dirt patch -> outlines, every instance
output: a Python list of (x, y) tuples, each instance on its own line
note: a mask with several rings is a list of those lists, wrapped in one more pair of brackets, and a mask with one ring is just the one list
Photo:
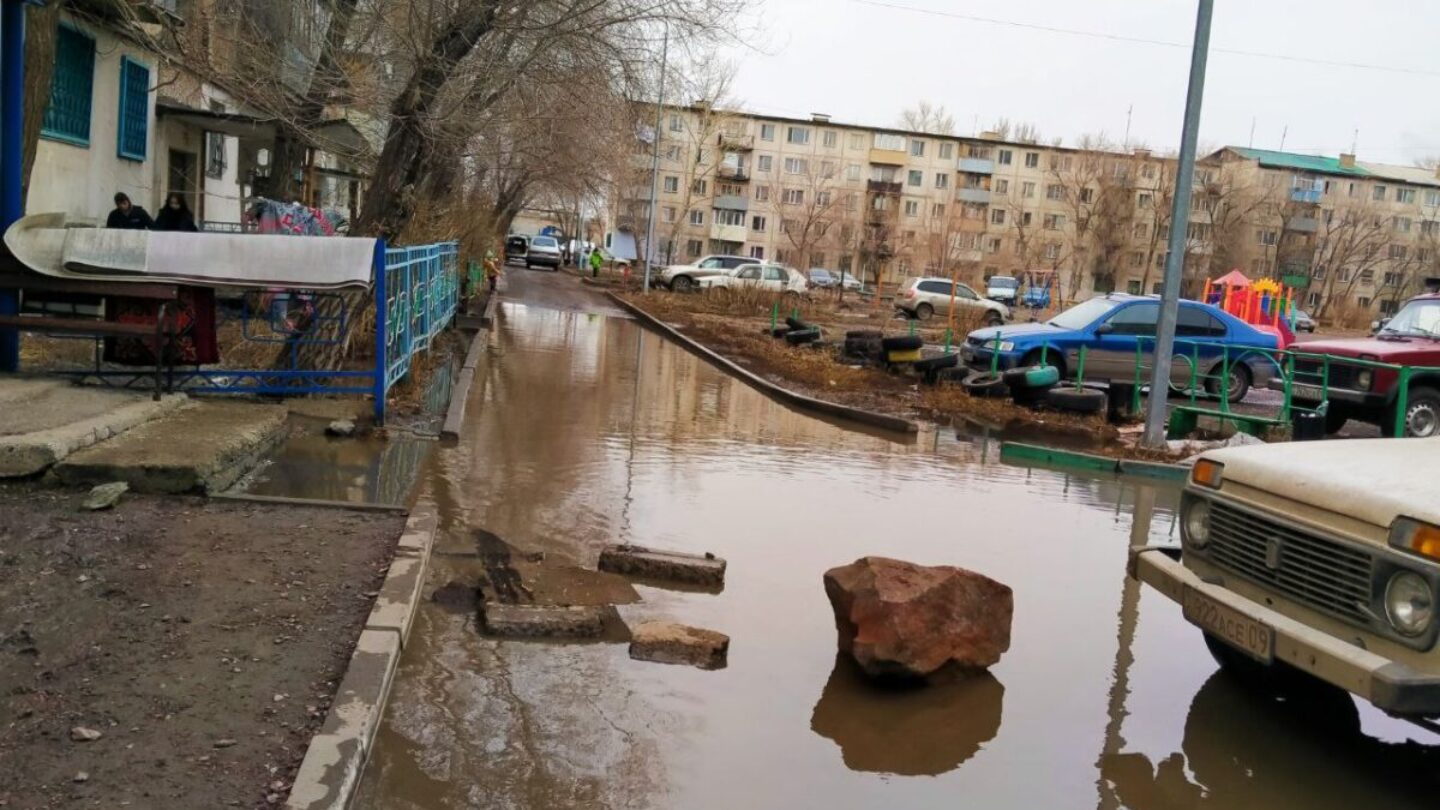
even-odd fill
[[(138, 808), (267, 807), (284, 796), (312, 735), (322, 722), (403, 527), (403, 518), (329, 510), (216, 503), (197, 499), (126, 496), (113, 512), (78, 512), (84, 493), (8, 485), (0, 490), (0, 718), (0, 807), (129, 806)], [(100, 732), (94, 741), (71, 740), (76, 726)]]

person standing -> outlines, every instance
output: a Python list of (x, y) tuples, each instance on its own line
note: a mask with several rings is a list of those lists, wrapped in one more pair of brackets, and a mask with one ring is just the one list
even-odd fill
[(167, 197), (165, 205), (154, 221), (152, 230), (161, 231), (198, 232), (193, 215), (181, 194), (176, 192), (171, 192)]
[(603, 264), (603, 256), (599, 247), (597, 246), (591, 250), (590, 257), (590, 266), (592, 270), (592, 278), (598, 278), (600, 270)]
[(106, 222), (106, 228), (140, 230), (149, 230), (154, 223), (148, 212), (142, 207), (133, 204), (127, 194), (118, 191), (114, 196), (115, 209), (108, 215)]
[(498, 279), (500, 275), (500, 263), (493, 250), (487, 252), (486, 258), (484, 264), (484, 268), (488, 283), (488, 288), (491, 293), (496, 292), (497, 288)]

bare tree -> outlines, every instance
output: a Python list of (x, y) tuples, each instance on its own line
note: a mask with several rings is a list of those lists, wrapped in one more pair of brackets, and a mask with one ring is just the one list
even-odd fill
[(1039, 144), (1041, 137), (1038, 128), (1033, 122), (1012, 122), (1009, 118), (1001, 117), (991, 126), (990, 131), (995, 132), (999, 140), (1012, 141), (1025, 144)]
[(841, 189), (836, 181), (839, 164), (807, 158), (802, 172), (786, 174), (776, 210), (781, 216), (780, 229), (795, 250), (795, 264), (802, 269), (812, 267), (812, 251), (823, 243), (834, 241), (836, 236), (832, 230), (843, 217), (847, 195), (855, 193)]
[[(1314, 314), (1317, 319), (1324, 318), (1337, 300), (1348, 300), (1362, 278), (1372, 274), (1392, 256), (1390, 233), (1385, 216), (1367, 199), (1354, 205), (1338, 207), (1322, 218), (1316, 237), (1315, 260), (1311, 271), (1312, 279), (1322, 281), (1319, 304)], [(1403, 261), (1405, 256), (1395, 256)]]
[(921, 100), (913, 107), (905, 108), (899, 116), (898, 125), (903, 129), (937, 135), (953, 135), (957, 132), (954, 118), (943, 105), (935, 105), (928, 101)]

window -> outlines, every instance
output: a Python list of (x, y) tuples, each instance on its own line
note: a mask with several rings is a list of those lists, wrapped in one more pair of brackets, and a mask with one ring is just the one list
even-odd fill
[(1396, 202), (1401, 203), (1414, 203), (1416, 199), (1416, 190), (1407, 188), (1400, 188), (1396, 190)]
[(716, 209), (715, 214), (715, 220), (716, 224), (726, 226), (736, 226), (743, 227), (745, 224), (745, 212), (731, 209)]
[(804, 174), (808, 172), (808, 161), (801, 158), (785, 158), (784, 163), (784, 169), (787, 174)]
[(754, 188), (754, 197), (757, 202), (768, 202), (770, 198), (770, 187), (767, 185), (756, 185)]
[(1032, 198), (1035, 196), (1036, 184), (1033, 182), (1023, 182), (1021, 188), (1021, 194), (1022, 198)]
[(790, 262), (790, 251), (783, 249), (777, 249), (775, 256), (775, 261), (784, 264)]
[(1155, 164), (1149, 163), (1144, 163), (1141, 168), (1141, 176), (1146, 179), (1153, 179), (1156, 174), (1156, 168)]
[(832, 192), (827, 190), (817, 191), (816, 198), (816, 202), (817, 206), (823, 209), (829, 207), (832, 201)]
[(785, 204), (796, 205), (800, 205), (804, 203), (804, 189), (785, 189), (783, 200)]
[(1005, 209), (997, 208), (991, 210), (990, 217), (991, 224), (997, 225), (1001, 225), (1005, 224), (1006, 217), (1006, 213)]
[(833, 149), (838, 146), (838, 132), (831, 130), (825, 130), (822, 136), (822, 144), (824, 148)]
[(904, 204), (904, 212), (906, 216), (911, 217), (918, 216), (919, 210), (919, 202), (915, 200), (906, 200)]
[(906, 148), (906, 140), (904, 136), (896, 134), (880, 133), (876, 133), (873, 138), (873, 144), (875, 149), (893, 151), (904, 151)]
[(1018, 223), (1019, 227), (1028, 227), (1032, 225), (1033, 221), (1033, 212), (1026, 211), (1019, 213), (1019, 221)]
[(1380, 302), (1380, 315), (1383, 317), (1392, 317), (1398, 310), (1400, 303), (1392, 298)]
[(919, 170), (912, 170), (908, 171), (907, 184), (913, 187), (920, 187), (923, 183), (923, 172)]
[(940, 189), (947, 189), (948, 185), (949, 173), (942, 172), (935, 175), (935, 188)]
[(1347, 268), (1342, 268), (1337, 271), (1337, 281), (1340, 283), (1347, 283), (1351, 280), (1352, 271)]
[(1056, 214), (1047, 214), (1044, 216), (1043, 227), (1047, 230), (1063, 230), (1065, 223), (1065, 216)]
[(1056, 154), (1050, 154), (1049, 164), (1051, 171), (1069, 171), (1072, 167), (1072, 159), (1069, 155), (1064, 156)]
[(1321, 297), (1320, 292), (1310, 292), (1307, 298), (1307, 306), (1311, 309), (1319, 308)]
[(703, 178), (695, 178), (692, 182), (691, 189), (693, 194), (702, 196), (707, 194), (708, 182)]
[(851, 133), (848, 138), (849, 148), (858, 150), (865, 148), (865, 141), (863, 133)]
[(1426, 190), (1424, 198), (1424, 204), (1427, 206), (1440, 206), (1440, 191), (1432, 190)]
[(1257, 243), (1263, 246), (1274, 246), (1277, 242), (1277, 233), (1272, 230), (1257, 230)]
[(1025, 155), (1025, 160), (1024, 164), (1026, 168), (1037, 168), (1039, 163), (1039, 152), (1027, 152)]
[(993, 254), (1001, 252), (1003, 245), (1003, 239), (999, 237), (988, 237), (986, 241), (985, 248), (986, 252)]
[(948, 160), (953, 159), (954, 149), (954, 143), (942, 142), (939, 146), (939, 158), (943, 160)]
[(1398, 286), (1402, 280), (1403, 274), (1395, 272), (1385, 272), (1383, 278), (1383, 286)]
[(1412, 226), (1412, 220), (1408, 217), (1402, 217), (1396, 216), (1393, 221), (1394, 231), (1402, 233), (1410, 233)]
[(1358, 184), (1354, 182), (1350, 182), (1348, 185), (1347, 196), (1352, 197), (1356, 197), (1358, 194)]
[(703, 243), (701, 240), (693, 239), (688, 239), (686, 246), (686, 251), (688, 256), (693, 258), (698, 257), (703, 249)]
[(1153, 204), (1153, 195), (1147, 192), (1143, 192), (1138, 195), (1137, 201), (1137, 205), (1139, 208), (1146, 209), (1151, 208)]
[(148, 133), (150, 68), (122, 55), (120, 69), (117, 145), (117, 156), (127, 159), (141, 161), (146, 160)]
[(910, 141), (910, 154), (914, 157), (922, 157), (925, 155), (926, 147), (926, 142), (918, 139), (914, 139)]
[(983, 222), (987, 208), (984, 205), (971, 203), (962, 203), (961, 213), (962, 219), (979, 221)]
[(1129, 262), (1131, 267), (1140, 268), (1144, 266), (1145, 262), (1145, 254), (1140, 251), (1134, 251), (1130, 253)]
[(1051, 260), (1056, 260), (1060, 258), (1061, 246), (1059, 243), (1052, 242), (1046, 244), (1044, 248), (1044, 258)]
[(1135, 223), (1133, 230), (1133, 237), (1140, 239), (1148, 238), (1148, 224), (1144, 223)]
[(932, 218), (940, 219), (945, 217), (946, 207), (943, 203), (936, 203), (932, 205), (932, 210), (931, 214)]
[(1401, 260), (1405, 258), (1407, 254), (1407, 247), (1402, 244), (1390, 244), (1388, 254), (1390, 259), (1395, 260)]
[(749, 252), (749, 256), (754, 259), (760, 260), (764, 259), (764, 246), (751, 246)]
[(1373, 284), (1374, 280), (1374, 273), (1373, 269), (1365, 269), (1360, 273), (1359, 282), (1363, 284)]
[(846, 179), (849, 181), (859, 181), (862, 177), (862, 167), (858, 164), (852, 164), (847, 164), (846, 175)]
[(774, 124), (761, 124), (760, 129), (760, 137), (762, 141), (775, 141), (775, 130), (776, 128)]
[(829, 179), (834, 177), (836, 173), (836, 166), (834, 162), (830, 161), (822, 161), (820, 176), (825, 179)]
[(1372, 194), (1372, 199), (1376, 201), (1384, 201), (1386, 198), (1387, 190), (1386, 186), (1377, 184), (1373, 187)]
[(1093, 202), (1094, 196), (1094, 189), (1088, 188), (1082, 188), (1079, 195), (1081, 204), (1082, 203), (1088, 204)]
[(676, 221), (677, 215), (677, 208), (673, 206), (666, 206), (662, 208), (662, 220), (666, 223), (672, 223)]
[(1139, 295), (1141, 292), (1141, 280), (1131, 280), (1127, 281), (1127, 294), (1134, 295)]
[(1002, 165), (1011, 165), (1013, 160), (1013, 154), (1012, 150), (1004, 149), (998, 150), (998, 163)]
[(669, 129), (673, 132), (680, 132), (684, 129), (682, 117), (678, 114), (672, 114), (669, 118)]
[(1187, 225), (1187, 239), (1191, 241), (1198, 241), (1202, 242), (1207, 241), (1211, 238), (1212, 232), (1212, 226), (1208, 223), (1192, 222)]
[(772, 171), (773, 167), (773, 156), (769, 155), (760, 155), (757, 159), (757, 169), (759, 172), (768, 173)]
[(1372, 303), (1371, 299), (1367, 297), (1359, 297), (1357, 300), (1357, 304), (1360, 309), (1369, 309)]
[(780, 233), (788, 235), (795, 232), (797, 224), (794, 220), (788, 219), (782, 219), (780, 222), (779, 229)]
[(1421, 247), (1416, 249), (1415, 258), (1418, 262), (1428, 262), (1431, 258), (1431, 249), (1426, 247)]
[(704, 226), (704, 210), (694, 210), (689, 212), (689, 223), (694, 226)]
[(1176, 326), (1176, 335), (1186, 337), (1223, 337), (1226, 332), (1225, 326), (1202, 308), (1193, 306), (1180, 306)]
[(1066, 195), (1064, 186), (1060, 184), (1048, 184), (1046, 195), (1048, 200), (1062, 200), (1066, 199)]
[[(228, 166), (225, 135), (215, 132), (205, 132), (206, 146), (206, 175), (211, 178), (218, 179), (223, 178)], [(223, 109), (215, 111), (223, 112)]]
[(681, 154), (681, 147), (678, 145), (671, 145), (667, 147), (665, 154), (665, 158), (670, 161), (676, 161), (680, 160)]
[(42, 134), (47, 137), (80, 145), (89, 145), (92, 96), (94, 74), (95, 42), (92, 38), (74, 29), (62, 25), (58, 27), (54, 69), (49, 103), (42, 123)]
[(679, 176), (665, 176), (663, 179), (663, 189), (665, 193), (673, 194), (678, 193), (679, 187)]
[(787, 128), (787, 143), (799, 145), (806, 145), (810, 143), (810, 137), (811, 133), (810, 128), (791, 126)]
[(1144, 302), (1125, 307), (1114, 314), (1105, 322), (1110, 325), (1113, 335), (1155, 336), (1160, 306), (1156, 303)]
[(993, 181), (994, 183), (994, 190), (996, 194), (1008, 194), (1008, 179), (997, 179)]
[(767, 228), (767, 219), (763, 216), (756, 215), (752, 217), (751, 224), (751, 230), (757, 232), (765, 232)]
[(1440, 221), (1432, 220), (1426, 220), (1421, 222), (1421, 234), (1427, 236), (1434, 236), (1440, 233)]

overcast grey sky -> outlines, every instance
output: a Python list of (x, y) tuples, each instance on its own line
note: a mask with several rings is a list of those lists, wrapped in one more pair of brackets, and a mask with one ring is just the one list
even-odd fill
[[(985, 128), (999, 117), (1036, 123), (1045, 139), (1060, 135), (1070, 145), (1082, 134), (1103, 131), (1117, 141), (1124, 136), (1127, 108), (1133, 105), (1131, 139), (1161, 150), (1178, 147), (1196, 0), (756, 0), (756, 14), (751, 23), (759, 50), (735, 49), (730, 55), (739, 68), (734, 92), (742, 107), (763, 113), (798, 116), (821, 111), (848, 122), (893, 126), (902, 108), (924, 98), (949, 108), (962, 135)], [(1428, 0), (1217, 0), (1201, 129), (1201, 145), (1248, 144), (1254, 119), (1254, 147), (1279, 148), (1284, 127), (1286, 151), (1333, 154), (1348, 151), (1358, 127), (1358, 152), (1362, 160), (1407, 164), (1424, 155), (1440, 155), (1440, 2)], [(1174, 47), (1039, 30), (967, 19), (962, 16), (1184, 44)], [(1399, 68), (1407, 72), (1346, 67), (1230, 53), (1222, 49)]]

